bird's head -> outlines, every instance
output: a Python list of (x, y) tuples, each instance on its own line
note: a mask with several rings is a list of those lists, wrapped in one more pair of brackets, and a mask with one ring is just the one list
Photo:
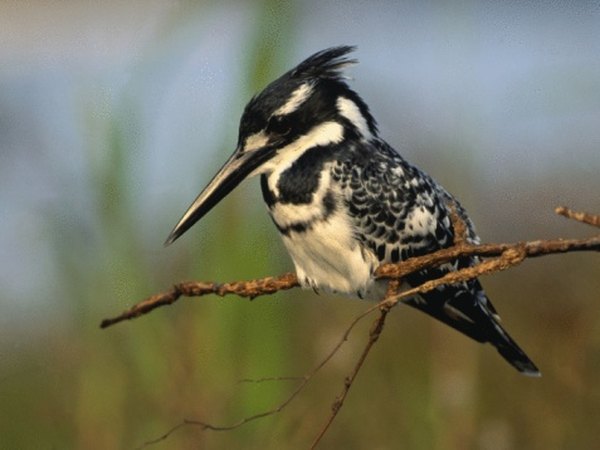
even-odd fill
[(188, 209), (167, 238), (166, 244), (172, 243), (210, 210), (242, 181), (251, 176), (272, 171), (282, 164), (289, 165), (309, 148), (337, 144), (346, 139), (371, 139), (377, 132), (376, 123), (362, 99), (348, 86), (342, 73), (342, 69), (358, 61), (345, 56), (355, 48), (351, 46), (338, 46), (321, 51), (311, 56), (270, 84), (261, 92), (252, 98), (245, 108), (240, 123), (237, 148)]

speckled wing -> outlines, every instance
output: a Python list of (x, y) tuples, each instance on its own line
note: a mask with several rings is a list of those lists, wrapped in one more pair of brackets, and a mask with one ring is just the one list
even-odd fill
[[(447, 192), (427, 175), (408, 163), (382, 140), (362, 145), (356, 145), (347, 158), (339, 161), (333, 170), (334, 177), (338, 178), (356, 231), (356, 237), (367, 250), (373, 252), (381, 264), (401, 261), (413, 256), (423, 255), (453, 245), (454, 233), (450, 217), (449, 205), (455, 201), (458, 213), (468, 226), (467, 238), (473, 242), (479, 242), (471, 222), (462, 208)], [(409, 300), (407, 304), (428, 314), (479, 342), (491, 342), (503, 356), (520, 371), (534, 375), (539, 373), (535, 366), (499, 324), (499, 317), (477, 279), (463, 283), (443, 286)], [(457, 261), (412, 274), (404, 280), (411, 286), (417, 286), (428, 280), (439, 278), (449, 271), (472, 265), (476, 258), (462, 258)]]

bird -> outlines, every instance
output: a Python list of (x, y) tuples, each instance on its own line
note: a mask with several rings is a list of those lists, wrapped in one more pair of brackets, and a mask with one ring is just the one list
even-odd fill
[[(366, 103), (349, 85), (345, 69), (359, 61), (348, 56), (357, 47), (344, 45), (318, 51), (273, 81), (246, 104), (240, 121), (237, 148), (192, 203), (168, 236), (165, 245), (171, 244), (206, 214), (245, 179), (259, 175), (262, 195), (269, 214), (293, 262), (299, 283), (305, 288), (380, 301), (385, 294), (385, 281), (373, 279), (379, 265), (401, 262), (411, 257), (427, 254), (453, 245), (455, 232), (451, 216), (453, 207), (466, 226), (466, 241), (475, 244), (480, 242), (472, 222), (459, 202), (429, 175), (406, 160), (380, 136), (377, 123)], [(497, 312), (477, 279), (443, 286), (406, 300), (407, 304), (429, 315), (480, 343), (490, 343), (506, 361), (524, 375), (541, 376), (538, 368), (503, 328)], [(407, 275), (402, 281), (409, 288), (479, 262), (476, 257), (463, 257), (455, 261)]]

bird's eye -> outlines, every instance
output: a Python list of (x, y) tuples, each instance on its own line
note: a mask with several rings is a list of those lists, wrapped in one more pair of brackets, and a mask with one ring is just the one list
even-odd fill
[(272, 116), (269, 120), (267, 127), (267, 132), (282, 136), (288, 135), (292, 128), (291, 122), (288, 117), (284, 116)]

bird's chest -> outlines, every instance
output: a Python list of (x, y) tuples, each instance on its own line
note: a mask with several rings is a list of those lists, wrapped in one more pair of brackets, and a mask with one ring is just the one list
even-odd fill
[(261, 176), (261, 185), (263, 196), (273, 220), (294, 263), (299, 280), (303, 286), (321, 290), (364, 296), (372, 282), (372, 274), (377, 263), (370, 252), (365, 252), (362, 245), (356, 238), (356, 233), (338, 185), (332, 178), (329, 170), (321, 170), (317, 176), (302, 183), (297, 174), (280, 174), (274, 173)]
[(308, 174), (300, 168), (292, 167), (282, 172), (275, 171), (267, 175), (261, 175), (261, 188), (264, 200), (267, 205), (270, 214), (277, 227), (282, 234), (287, 235), (293, 232), (306, 232), (318, 225), (330, 220), (335, 212), (340, 208), (336, 187), (331, 178), (329, 169), (325, 167), (321, 170)]

